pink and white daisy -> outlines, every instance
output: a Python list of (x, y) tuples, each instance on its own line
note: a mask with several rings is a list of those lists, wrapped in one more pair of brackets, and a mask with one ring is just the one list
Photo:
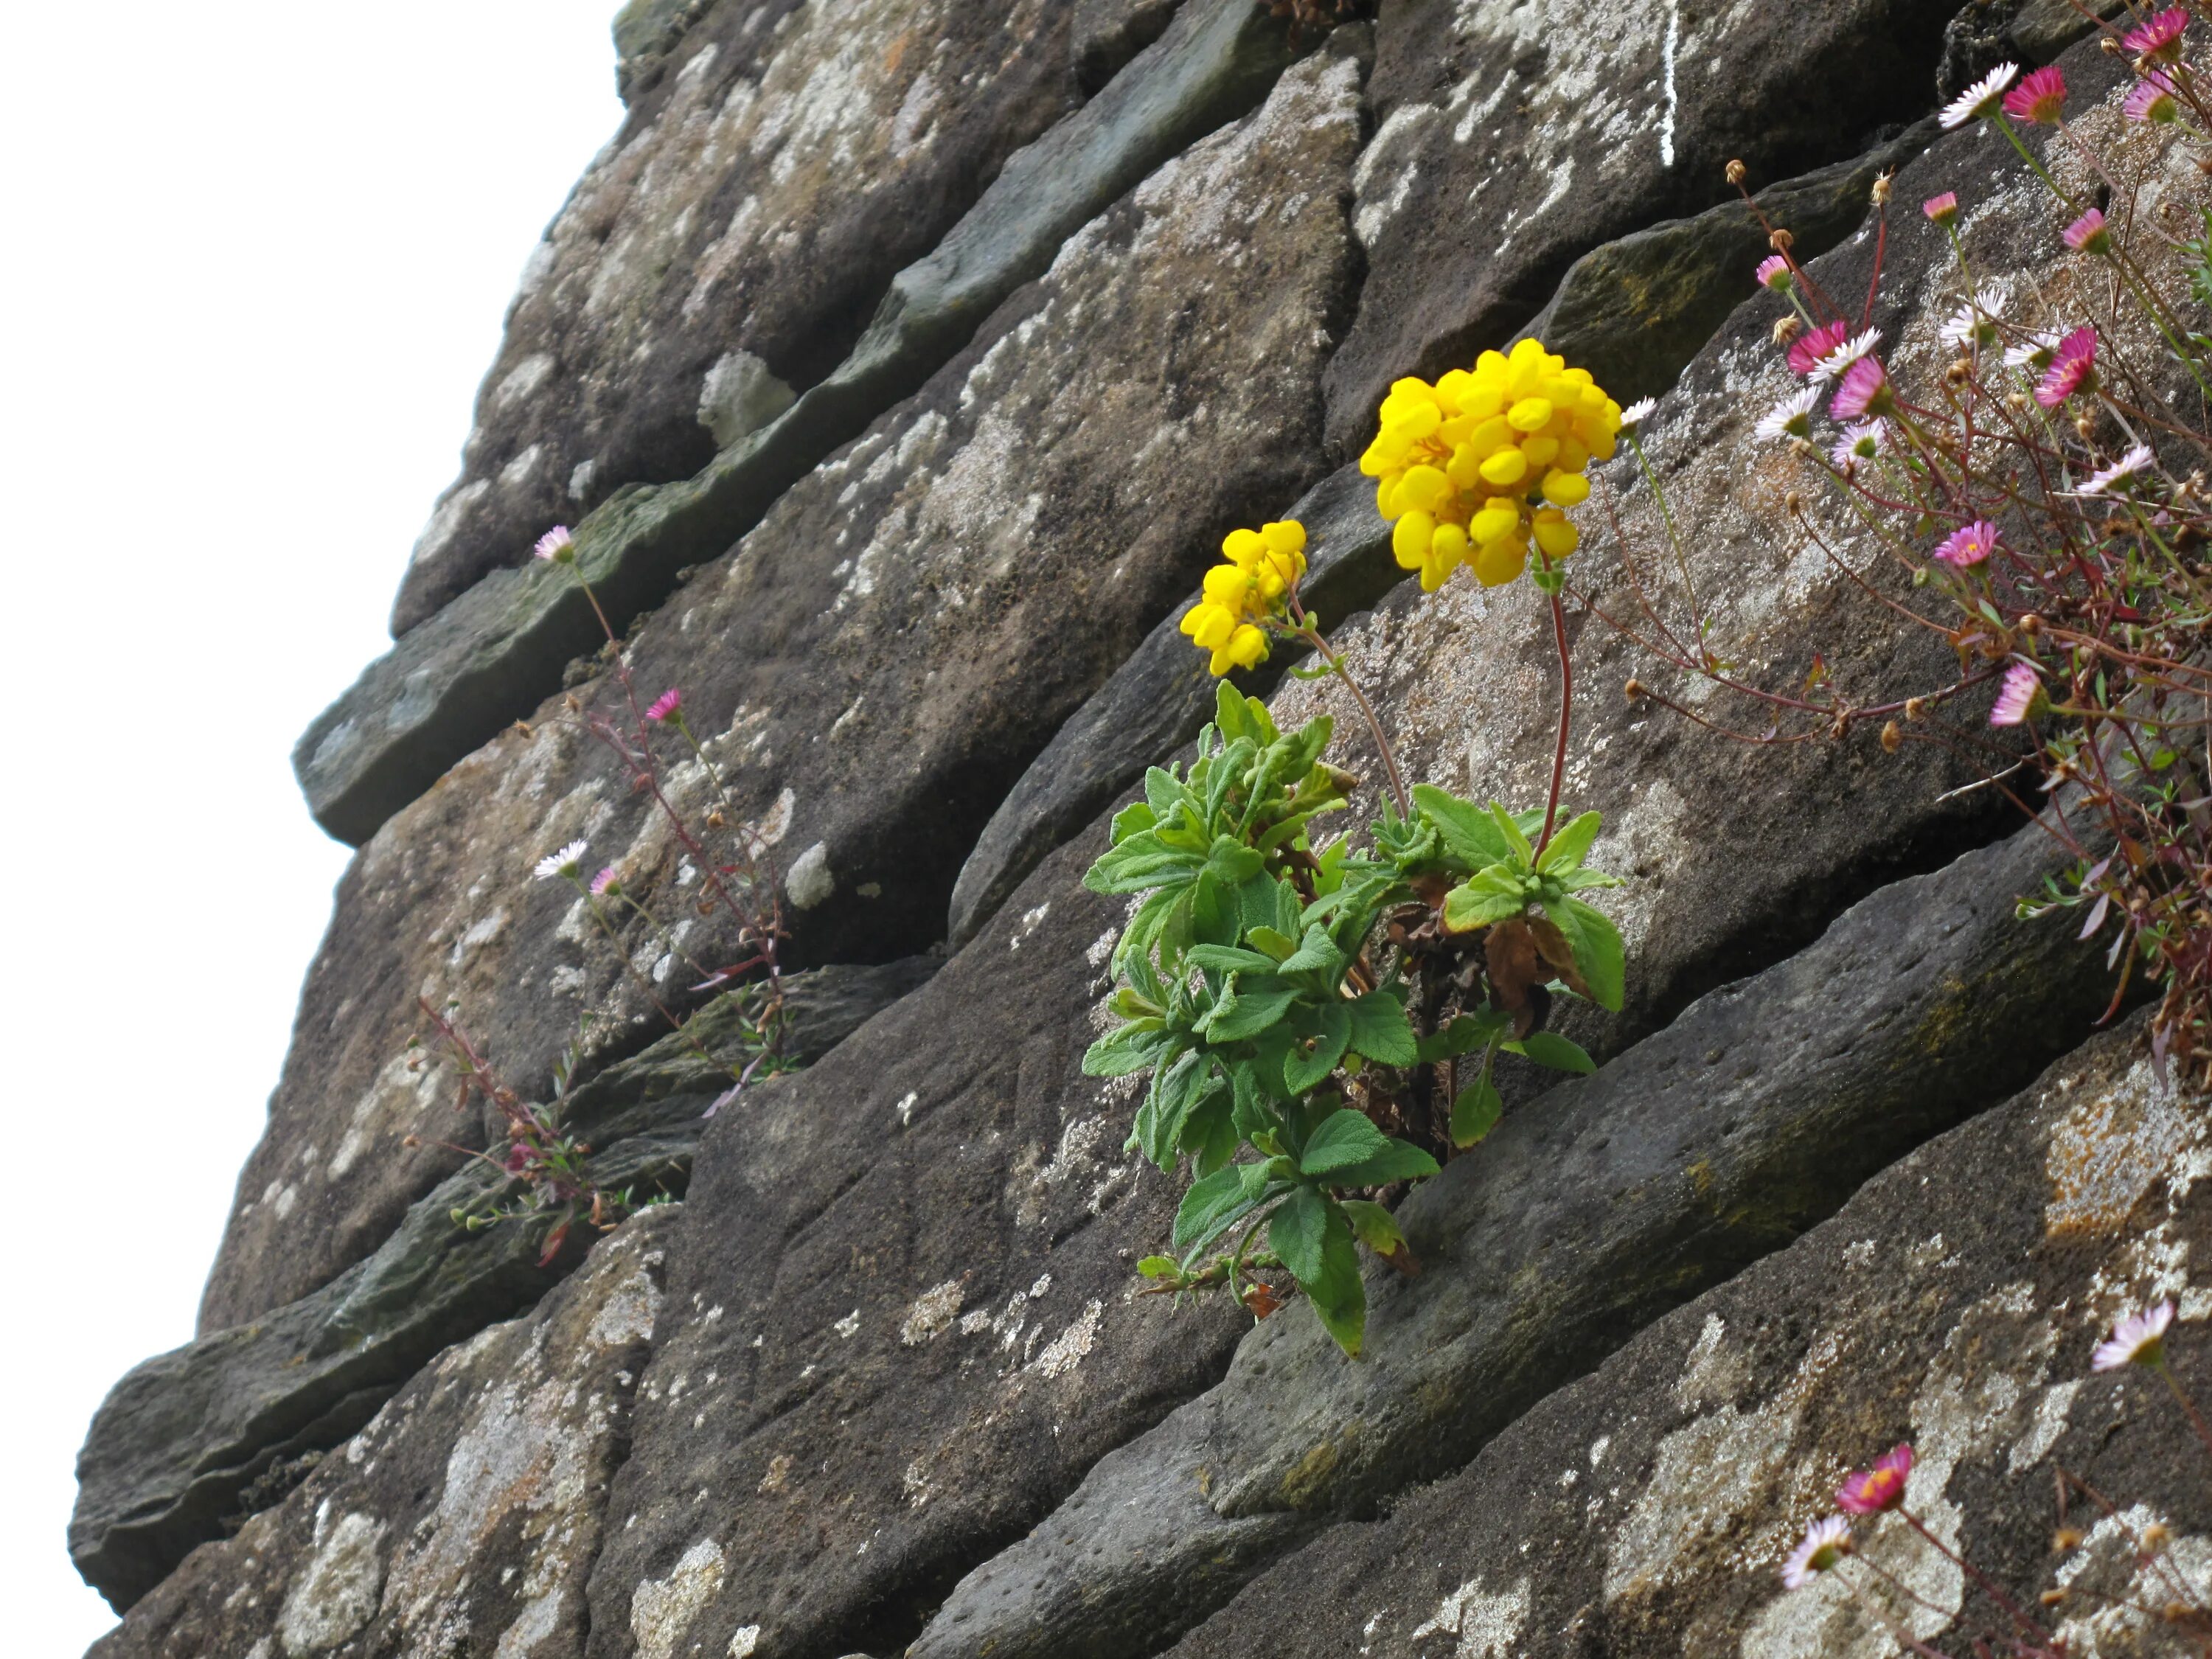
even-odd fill
[(1947, 130), (1960, 128), (1972, 120), (1996, 114), (2001, 107), (2002, 96), (2020, 74), (2019, 65), (2008, 62), (2000, 64), (1960, 94), (1942, 112), (1941, 125)]
[(2071, 250), (2099, 255), (2108, 254), (2111, 251), (2111, 236), (2101, 210), (2093, 208), (2081, 215), (2062, 233), (2063, 240)]
[(1771, 255), (1759, 264), (1755, 274), (1757, 281), (1760, 286), (1779, 292), (1787, 290), (1791, 286), (1792, 274), (1789, 260), (1779, 252)]
[(562, 878), (574, 879), (580, 872), (581, 861), (588, 848), (586, 841), (580, 839), (574, 841), (538, 861), (533, 870), (538, 879)]
[(678, 713), (682, 705), (683, 698), (680, 688), (670, 688), (652, 703), (646, 711), (646, 718), (655, 722), (664, 722)]
[(2057, 125), (2060, 122), (2067, 89), (2063, 72), (2055, 64), (2031, 72), (2002, 99), (2002, 108), (2016, 119), (2033, 124)]
[(2156, 60), (2172, 61), (2179, 58), (2179, 43), (2190, 21), (2186, 8), (2178, 5), (2160, 13), (2122, 37), (2122, 44), (2129, 52)]
[(2123, 1316), (2114, 1325), (2111, 1337), (2096, 1347), (2091, 1361), (2093, 1371), (2104, 1372), (2136, 1363), (2155, 1370), (2164, 1364), (2163, 1339), (2175, 1313), (2174, 1303), (2168, 1298), (2147, 1310)]
[(2129, 487), (2148, 473), (2155, 466), (2155, 456), (2148, 446), (2137, 444), (2108, 466), (2095, 472), (2080, 486), (2079, 495), (2095, 495), (2125, 492)]
[(1838, 470), (1850, 477), (1857, 466), (1888, 453), (1890, 441), (1887, 422), (1878, 419), (1855, 423), (1846, 428), (1830, 449), (1831, 458)]
[(1830, 407), (1831, 416), (1840, 421), (1856, 422), (1871, 414), (1887, 414), (1894, 408), (1894, 398), (1881, 360), (1869, 356), (1853, 362), (1844, 374)]
[(1915, 1460), (1911, 1444), (1903, 1443), (1876, 1461), (1871, 1468), (1854, 1473), (1836, 1494), (1838, 1505), (1851, 1515), (1872, 1515), (1899, 1507), (1905, 1495), (1905, 1482)]
[(1942, 325), (1939, 333), (1942, 340), (1955, 349), (1984, 349), (1995, 345), (1998, 337), (1995, 319), (2002, 315), (2004, 295), (1999, 288), (1991, 285), (1982, 288)]
[(2046, 331), (2029, 332), (2021, 343), (2007, 349), (2004, 357), (2006, 366), (2016, 368), (2031, 368), (2039, 372), (2047, 368), (2055, 356), (2059, 344), (2059, 338), (2056, 334)]
[(1812, 377), (1815, 381), (1833, 381), (1877, 349), (1881, 341), (1881, 330), (1870, 329), (1846, 338), (1823, 355), (1814, 366)]
[(1954, 221), (1960, 210), (1956, 192), (1946, 191), (1923, 201), (1922, 211), (1927, 218), (1938, 225), (1948, 226)]
[(589, 883), (589, 890), (595, 896), (604, 896), (611, 893), (619, 893), (620, 883), (616, 868), (611, 865), (599, 872)]
[(2036, 400), (2046, 409), (2056, 409), (2075, 394), (2094, 392), (2096, 384), (2094, 365), (2097, 340), (2094, 327), (2087, 325), (2065, 336), (2055, 347), (2050, 364), (2035, 391)]
[(2024, 663), (2015, 663), (2008, 669), (1989, 720), (1991, 726), (2012, 726), (2021, 725), (2032, 716), (2041, 696), (2041, 681), (2033, 668)]
[(1656, 398), (1645, 398), (1632, 404), (1621, 412), (1620, 427), (1625, 433), (1633, 431), (1647, 421), (1656, 410)]
[(1814, 1522), (1784, 1562), (1781, 1576), (1786, 1589), (1796, 1590), (1811, 1583), (1820, 1573), (1832, 1569), (1851, 1548), (1850, 1524), (1841, 1516), (1832, 1516)]
[(1998, 545), (1998, 531), (1991, 522), (1978, 520), (1965, 525), (1945, 538), (1934, 550), (1934, 556), (1956, 568), (1966, 568), (1986, 561)]
[(2147, 70), (2124, 100), (2124, 113), (2129, 120), (2140, 123), (2171, 124), (2178, 121), (2180, 113), (2174, 83), (2162, 70)]
[(1790, 437), (1809, 437), (1812, 414), (1817, 407), (1821, 395), (1818, 386), (1807, 386), (1778, 402), (1757, 424), (1754, 434), (1763, 441), (1777, 441)]
[(538, 559), (568, 563), (574, 560), (574, 541), (571, 531), (566, 526), (556, 526), (539, 538), (534, 546), (533, 552)]
[(1802, 377), (1814, 374), (1823, 358), (1851, 338), (1849, 323), (1838, 320), (1811, 329), (1794, 341), (1789, 349), (1787, 361), (1790, 370)]

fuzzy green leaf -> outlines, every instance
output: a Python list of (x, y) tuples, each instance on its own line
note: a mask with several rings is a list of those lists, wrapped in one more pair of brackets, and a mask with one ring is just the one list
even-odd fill
[(1412, 789), (1412, 799), (1420, 813), (1437, 831), (1447, 851), (1459, 862), (1475, 869), (1509, 859), (1512, 849), (1489, 812), (1432, 786), (1420, 783)]
[(1406, 1066), (1416, 1063), (1419, 1048), (1401, 1001), (1389, 992), (1379, 990), (1369, 993), (1349, 1005), (1352, 1020), (1350, 1047), (1367, 1058), (1386, 1065)]
[(1151, 1066), (1172, 1046), (1173, 1039), (1165, 1035), (1161, 1019), (1152, 1018), (1132, 1020), (1093, 1042), (1086, 1051), (1082, 1064), (1084, 1074), (1097, 1077), (1119, 1077)]
[(1465, 1148), (1479, 1144), (1502, 1118), (1503, 1103), (1495, 1087), (1487, 1078), (1482, 1078), (1460, 1093), (1453, 1106), (1450, 1122), (1451, 1140), (1455, 1147)]
[(1268, 1225), (1268, 1246), (1303, 1285), (1320, 1277), (1323, 1271), (1325, 1246), (1330, 1206), (1321, 1193), (1311, 1187), (1300, 1187), (1274, 1211)]
[(1536, 863), (1539, 872), (1550, 873), (1578, 866), (1587, 854), (1601, 825), (1601, 815), (1594, 811), (1583, 813), (1557, 830)]
[(1405, 1237), (1391, 1212), (1381, 1205), (1369, 1200), (1346, 1200), (1339, 1201), (1358, 1239), (1381, 1255), (1389, 1256), (1406, 1246)]
[(1518, 1042), (1504, 1045), (1549, 1068), (1585, 1075), (1596, 1070), (1595, 1060), (1577, 1045), (1554, 1032), (1537, 1032)]
[(1271, 979), (1252, 975), (1238, 977), (1232, 993), (1224, 998), (1197, 1027), (1211, 1043), (1226, 1043), (1250, 1038), (1278, 1023), (1299, 994), (1295, 988), (1280, 986)]
[(1242, 1171), (1257, 1165), (1229, 1165), (1194, 1182), (1186, 1193), (1179, 1206), (1173, 1226), (1172, 1243), (1181, 1249), (1205, 1234), (1216, 1231), (1228, 1221), (1254, 1207), (1254, 1196), (1247, 1191)]
[(1364, 1114), (1346, 1108), (1328, 1115), (1309, 1137), (1299, 1161), (1303, 1174), (1316, 1176), (1366, 1163), (1384, 1153), (1391, 1143)]
[(1406, 1141), (1388, 1139), (1381, 1152), (1365, 1162), (1331, 1171), (1328, 1181), (1331, 1186), (1340, 1188), (1368, 1188), (1382, 1186), (1396, 1181), (1425, 1179), (1437, 1174), (1440, 1167), (1430, 1154)]
[(1575, 963), (1595, 1002), (1609, 1011), (1619, 1012), (1622, 1006), (1625, 992), (1625, 951), (1620, 933), (1610, 920), (1591, 906), (1575, 899), (1562, 899), (1546, 907), (1573, 952)]

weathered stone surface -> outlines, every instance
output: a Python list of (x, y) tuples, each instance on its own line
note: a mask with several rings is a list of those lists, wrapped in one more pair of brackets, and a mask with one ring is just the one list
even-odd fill
[[(436, 1352), (531, 1305), (581, 1260), (590, 1230), (580, 1230), (555, 1261), (540, 1261), (550, 1216), (514, 1220), (474, 1233), (453, 1224), (453, 1212), (520, 1200), (522, 1185), (471, 1162), (419, 1200), (374, 1254), (319, 1290), (252, 1323), (220, 1330), (139, 1366), (118, 1383), (95, 1418), (79, 1461), (80, 1498), (71, 1524), (71, 1553), (82, 1574), (118, 1606), (128, 1606), (252, 1498), (253, 1484), (288, 1461), (328, 1448), (352, 1431)], [(729, 1085), (729, 1071), (709, 1057), (738, 1055), (737, 1024), (726, 1005), (717, 1005), (638, 1055), (579, 1085), (562, 1103), (562, 1124), (597, 1146), (591, 1171), (608, 1192), (630, 1191), (635, 1202), (683, 1193), (705, 1111)], [(879, 1010), (925, 981), (938, 964), (927, 959), (795, 975), (788, 993), (790, 1053), (804, 1060), (823, 1054)]]
[[(1154, 764), (1194, 738), (1217, 708), (1216, 681), (1178, 626), (1195, 594), (1160, 623), (1106, 683), (1064, 724), (1000, 804), (962, 867), (951, 904), (947, 938), (955, 949), (971, 938), (1047, 854), (1077, 834)], [(1403, 576), (1389, 551), (1389, 528), (1375, 509), (1373, 486), (1353, 468), (1341, 469), (1300, 499), (1286, 514), (1307, 527), (1309, 569), (1301, 591), (1311, 613), (1330, 621), (1369, 607)], [(1249, 695), (1265, 695), (1304, 654), (1279, 641), (1268, 662), (1232, 678)]]
[[(682, 685), (691, 723), (728, 777), (734, 817), (755, 817), (791, 881), (787, 963), (867, 960), (917, 951), (939, 939), (957, 868), (1007, 786), (1062, 721), (1194, 584), (1227, 530), (1294, 497), (1322, 473), (1319, 376), (1356, 275), (1346, 216), (1349, 173), (1362, 133), (1360, 30), (1291, 70), (1261, 110), (1194, 147), (1090, 225), (919, 394), (792, 490), (756, 531), (636, 632), (629, 659), (645, 686)], [(587, 1007), (612, 1011), (593, 1036), (614, 1042), (650, 1008), (568, 890), (529, 879), (532, 858), (580, 836), (677, 929), (695, 961), (730, 961), (727, 919), (693, 915), (688, 864), (621, 764), (556, 703), (473, 756), (376, 835), (343, 884), (331, 935), (307, 984), (296, 1043), (207, 1297), (205, 1326), (234, 1323), (298, 1296), (371, 1248), (451, 1162), (434, 1150), (332, 1164), (339, 1138), (413, 1132), (446, 1090), (438, 1068), (409, 1074), (401, 1056), (418, 994), (453, 998), (514, 1086), (535, 1091)], [(676, 1000), (686, 979), (641, 923), (624, 941)], [(672, 774), (672, 796), (698, 819), (714, 800), (698, 766)], [(603, 681), (578, 697), (620, 708), (620, 691)], [(292, 1213), (258, 1196), (299, 1183)], [(323, 1173), (302, 1180), (302, 1155), (320, 1147)]]
[[(945, 364), (1014, 288), (1042, 274), (1068, 237), (1170, 156), (1259, 103), (1291, 54), (1284, 27), (1239, 0), (1198, 0), (1084, 108), (1010, 159), (981, 200), (927, 257), (901, 270), (853, 355), (787, 410), (682, 483), (617, 491), (578, 526), (580, 560), (617, 628), (665, 598), (683, 569), (720, 556), (790, 485)], [(597, 645), (598, 620), (560, 573), (529, 562), (495, 571), (384, 656), (301, 737), (293, 763), (316, 820), (337, 838), (358, 843), (456, 762), (556, 688), (562, 664)]]
[(632, 107), (621, 130), (581, 179), (534, 254), (479, 398), (459, 477), (441, 498), (417, 545), (394, 609), (393, 630), (404, 634), (490, 570), (521, 562), (544, 528), (579, 516), (625, 484), (688, 477), (781, 405), (829, 373), (850, 349), (895, 272), (929, 251), (975, 201), (1009, 157), (1079, 105), (1069, 18), (1053, 0), (1020, 0), (986, 11), (953, 1), (635, 0), (615, 21), (619, 81)]
[(1785, 179), (1860, 151), (1881, 124), (1916, 120), (1930, 109), (1938, 40), (1954, 0), (1825, 0), (1719, 7), (1633, 0), (1509, 5), (1492, 0), (1444, 0), (1387, 9), (1379, 23), (1375, 96), (1380, 126), (1361, 163), (1358, 228), (1370, 260), (1358, 321), (1330, 368), (1330, 437), (1348, 447), (1365, 442), (1389, 381), (1405, 374), (1433, 374), (1507, 338), (1538, 310), (1576, 257), (1660, 218), (1694, 214), (1727, 198), (1723, 165), (1741, 157), (1758, 179)]
[(1668, 1308), (1728, 1277), (1835, 1210), (1859, 1183), (1925, 1137), (2002, 1098), (2088, 1033), (2109, 993), (2098, 953), (2061, 922), (2016, 923), (2013, 906), (2056, 862), (2044, 831), (2032, 826), (1935, 874), (1898, 883), (1851, 908), (1807, 951), (1709, 996), (1595, 1075), (1546, 1093), (1405, 1201), (1398, 1218), (1425, 1272), (1412, 1280), (1370, 1273), (1365, 1357), (1346, 1362), (1303, 1304), (1265, 1323), (1243, 1344), (1224, 1382), (1091, 1470), (1079, 1493), (1028, 1537), (963, 1582), (912, 1650), (914, 1659), (990, 1652), (1005, 1659), (1093, 1659), (1152, 1650), (1203, 1615), (1247, 1571), (1328, 1516), (1357, 1515), (1394, 1491), (1454, 1470), (1521, 1413)]
[[(1686, 219), (1667, 221), (1608, 243), (1577, 258), (1544, 309), (1521, 331), (1592, 373), (1623, 404), (1666, 392), (1752, 289), (1753, 271), (1771, 251), (1768, 234), (1749, 207), (1738, 199)], [(1939, 124), (1932, 116), (1860, 156), (1759, 190), (1755, 199), (1769, 223), (1790, 230), (1797, 258), (1809, 261), (1838, 245), (1866, 220), (1874, 181), (1917, 155), (1936, 136)]]
[(1946, 27), (1936, 79), (1938, 96), (1947, 101), (2002, 63), (2043, 64), (2055, 58), (2091, 28), (2084, 13), (2110, 17), (2121, 10), (2121, 0), (1967, 0)]
[(585, 1582), (605, 1527), (607, 1485), (623, 1454), (632, 1400), (662, 1302), (663, 1250), (677, 1212), (661, 1207), (631, 1220), (595, 1247), (585, 1268), (528, 1317), (489, 1329), (440, 1356), (351, 1439), (325, 1457), (281, 1505), (248, 1518), (233, 1539), (204, 1546), (91, 1650), (90, 1659), (193, 1659), (410, 1654), (577, 1659), (586, 1632)]
[[(594, 1575), (592, 1655), (746, 1651), (754, 1659), (896, 1652), (959, 1573), (1048, 1511), (1098, 1457), (1218, 1377), (1238, 1323), (1133, 1297), (1132, 1261), (1169, 1225), (1176, 1188), (1123, 1152), (1128, 1091), (1079, 1073), (1121, 904), (1082, 890), (1079, 872), (1103, 843), (1103, 825), (1048, 860), (976, 939), (933, 981), (808, 1073), (775, 1081), (709, 1128), (671, 1261), (671, 1311), (613, 1506), (621, 1521)], [(646, 1628), (685, 1574), (705, 1586), (658, 1647)]]
[[(2070, 1585), (2074, 1597), (2049, 1616), (2079, 1659), (2199, 1653), (2203, 1637), (2096, 1599), (2116, 1596), (2165, 1607), (2174, 1586), (2135, 1559), (2128, 1534), (2156, 1516), (2174, 1528), (2172, 1564), (2193, 1584), (2212, 1561), (2212, 1504), (2202, 1447), (2158, 1382), (2142, 1372), (2092, 1376), (2088, 1356), (2116, 1314), (2178, 1294), (2182, 1322), (2168, 1341), (2180, 1372), (2201, 1396), (2208, 1353), (2199, 1324), (2212, 1310), (2190, 1264), (2212, 1243), (2204, 1115), (2159, 1085), (2137, 1030), (2128, 1029), (2068, 1057), (2019, 1100), (1933, 1142), (1873, 1181), (1834, 1218), (1793, 1246), (1666, 1317), (1584, 1379), (1550, 1397), (1492, 1442), (1464, 1473), (1401, 1502), (1384, 1521), (1336, 1527), (1266, 1576), (1173, 1650), (1177, 1659), (1373, 1655), (1656, 1656), (1879, 1656), (1899, 1649), (1834, 1576), (1795, 1595), (1782, 1591), (1776, 1569), (1846, 1472), (1906, 1438), (1918, 1449), (1909, 1501), (1925, 1523), (2033, 1609), (2040, 1590)], [(2002, 1633), (2004, 1616), (1893, 1515), (1858, 1528), (1863, 1555), (1942, 1610), (1967, 1604), (1971, 1625)], [(1966, 1651), (1968, 1628), (1880, 1585), (1866, 1565), (1844, 1567), (1885, 1613), (1942, 1651)], [(2078, 1553), (2052, 1556), (2054, 1468), (2084, 1477), (2123, 1508), (2125, 1530), (2075, 1495), (2072, 1518), (2090, 1537)]]

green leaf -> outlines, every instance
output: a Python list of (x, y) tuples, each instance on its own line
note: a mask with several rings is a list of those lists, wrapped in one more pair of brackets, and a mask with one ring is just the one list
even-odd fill
[(1209, 854), (1208, 866), (1225, 884), (1233, 887), (1261, 872), (1264, 866), (1263, 855), (1229, 836), (1218, 836)]
[(1268, 1225), (1268, 1246), (1303, 1285), (1321, 1277), (1324, 1267), (1324, 1254), (1330, 1207), (1320, 1192), (1310, 1187), (1300, 1187), (1274, 1211)]
[(1090, 1045), (1082, 1061), (1084, 1074), (1097, 1077), (1121, 1077), (1153, 1064), (1174, 1041), (1164, 1033), (1160, 1018), (1133, 1019)]
[(1229, 1165), (1194, 1182), (1186, 1193), (1179, 1206), (1173, 1226), (1172, 1242), (1180, 1249), (1208, 1231), (1217, 1231), (1223, 1224), (1254, 1206), (1254, 1196), (1246, 1188), (1242, 1171), (1259, 1165)]
[(1302, 1042), (1293, 1044), (1282, 1067), (1285, 1084), (1293, 1095), (1303, 1094), (1323, 1081), (1340, 1062), (1349, 1041), (1352, 1023), (1349, 1006), (1340, 1000), (1333, 1000), (1310, 1011), (1311, 1030), (1307, 1035), (1315, 1046), (1308, 1050)]
[(1595, 1061), (1578, 1045), (1555, 1033), (1541, 1030), (1518, 1042), (1503, 1045), (1549, 1068), (1580, 1074), (1594, 1073), (1596, 1068)]
[(1181, 1278), (1181, 1270), (1178, 1264), (1173, 1258), (1162, 1255), (1150, 1255), (1142, 1259), (1136, 1264), (1135, 1270), (1140, 1275), (1158, 1281)]
[(1465, 932), (1498, 922), (1522, 913), (1526, 907), (1526, 896), (1518, 880), (1504, 865), (1492, 865), (1447, 894), (1443, 912), (1444, 926), (1452, 932)]
[(1503, 1115), (1503, 1103), (1495, 1087), (1486, 1076), (1461, 1092), (1453, 1105), (1450, 1123), (1451, 1139), (1455, 1147), (1464, 1148), (1476, 1145), (1490, 1133)]
[(1187, 787), (1168, 769), (1156, 766), (1148, 769), (1144, 780), (1146, 802), (1154, 817), (1155, 823), (1173, 820), (1177, 808), (1189, 798)]
[(1279, 986), (1273, 980), (1240, 977), (1232, 994), (1224, 997), (1196, 1028), (1212, 1043), (1225, 1043), (1249, 1038), (1277, 1024), (1299, 995), (1296, 988)]
[(1271, 927), (1262, 926), (1247, 928), (1247, 939), (1251, 946), (1270, 957), (1272, 963), (1279, 963), (1297, 951), (1299, 947), (1297, 940)]
[(1346, 1200), (1339, 1201), (1357, 1239), (1381, 1255), (1389, 1256), (1405, 1248), (1406, 1240), (1392, 1213), (1382, 1205), (1369, 1200)]
[(1182, 1148), (1193, 1156), (1195, 1173), (1200, 1176), (1210, 1176), (1231, 1163), (1241, 1141), (1234, 1123), (1231, 1091), (1216, 1085), (1203, 1096), (1186, 1119), (1181, 1139)]
[(1224, 738), (1230, 740), (1255, 735), (1245, 698), (1224, 678), (1218, 683), (1216, 723)]
[(1625, 951), (1620, 933), (1609, 919), (1594, 908), (1577, 900), (1565, 897), (1546, 907), (1574, 954), (1575, 963), (1595, 1002), (1610, 1012), (1621, 1009), (1625, 991)]
[(1280, 963), (1280, 971), (1285, 973), (1314, 971), (1340, 972), (1346, 961), (1346, 954), (1339, 950), (1328, 930), (1318, 924), (1308, 926), (1297, 951)]
[(1338, 1204), (1328, 1205), (1319, 1270), (1310, 1275), (1297, 1275), (1323, 1326), (1348, 1357), (1358, 1358), (1363, 1344), (1366, 1305), (1357, 1249), (1353, 1244), (1351, 1224)]
[(1329, 1185), (1340, 1188), (1364, 1188), (1382, 1186), (1396, 1181), (1425, 1179), (1437, 1174), (1440, 1167), (1430, 1154), (1407, 1142), (1393, 1139), (1387, 1141), (1382, 1153), (1365, 1162), (1330, 1172)]
[(1319, 1176), (1369, 1162), (1385, 1153), (1391, 1143), (1364, 1114), (1347, 1108), (1330, 1113), (1309, 1137), (1300, 1158), (1300, 1171), (1308, 1176)]
[(1475, 1013), (1459, 1015), (1442, 1030), (1419, 1040), (1417, 1057), (1419, 1063), (1433, 1064), (1467, 1054), (1486, 1044), (1509, 1027), (1510, 1017), (1486, 1006)]
[(1453, 858), (1474, 869), (1507, 860), (1512, 851), (1510, 842), (1500, 834), (1489, 812), (1432, 786), (1422, 784), (1413, 787), (1411, 798), (1422, 816), (1435, 827)]
[(1537, 861), (1537, 870), (1544, 874), (1579, 866), (1587, 854), (1601, 825), (1601, 814), (1592, 811), (1583, 813), (1557, 831)]
[(1194, 967), (1224, 973), (1245, 972), (1273, 973), (1277, 967), (1276, 959), (1255, 951), (1236, 947), (1211, 945), (1194, 945), (1187, 954), (1186, 960)]
[(1509, 814), (1500, 803), (1492, 802), (1489, 809), (1492, 822), (1504, 836), (1509, 844), (1513, 859), (1524, 869), (1533, 866), (1534, 854), (1525, 830), (1515, 815)]
[(1111, 842), (1116, 846), (1130, 836), (1152, 829), (1157, 822), (1157, 816), (1148, 804), (1140, 800), (1130, 804), (1117, 813), (1112, 822)]
[(1379, 990), (1366, 994), (1349, 1005), (1352, 1020), (1350, 1048), (1370, 1059), (1388, 1065), (1406, 1066), (1416, 1063), (1419, 1048), (1401, 1001), (1389, 992)]

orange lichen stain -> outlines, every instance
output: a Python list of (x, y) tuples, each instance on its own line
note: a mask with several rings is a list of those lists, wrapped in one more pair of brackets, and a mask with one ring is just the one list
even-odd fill
[(2053, 1193), (2045, 1207), (2045, 1232), (2051, 1236), (2118, 1233), (2142, 1200), (2171, 1168), (2174, 1158), (2190, 1134), (2168, 1090), (2160, 1087), (2148, 1061), (2140, 1061), (2112, 1085), (2078, 1100), (2053, 1127), (2045, 1164)]

